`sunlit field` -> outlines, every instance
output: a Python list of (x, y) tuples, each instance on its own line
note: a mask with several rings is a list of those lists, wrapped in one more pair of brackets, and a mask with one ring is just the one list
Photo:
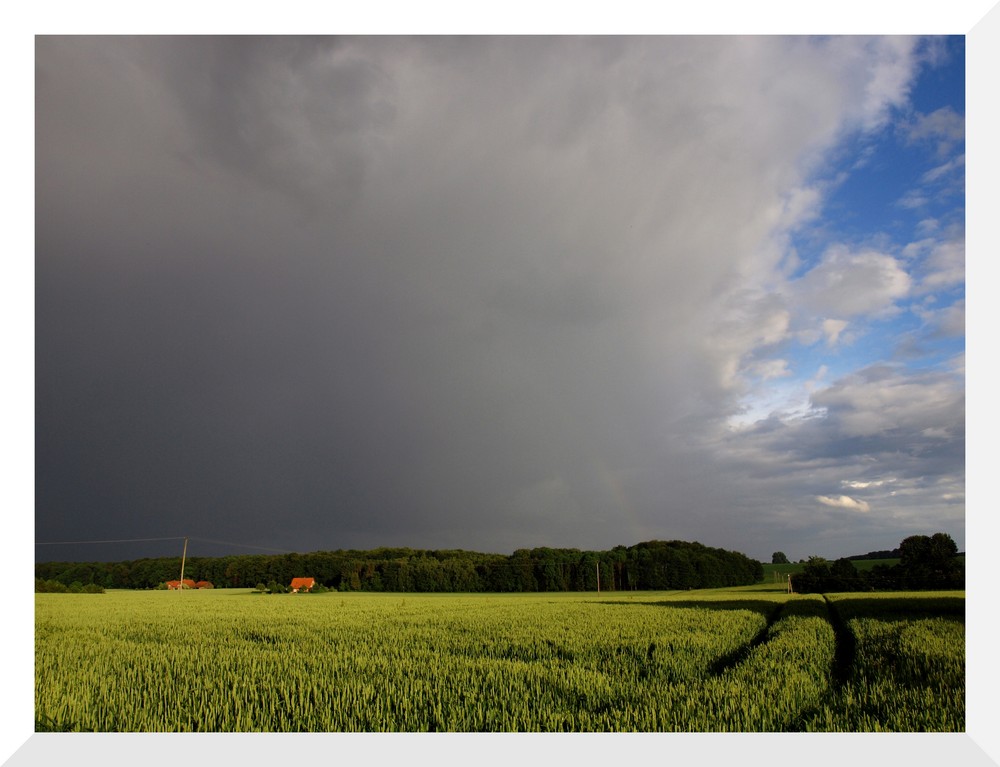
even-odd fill
[(964, 592), (876, 595), (790, 595), (771, 584), (725, 590), (491, 595), (345, 593), (268, 595), (242, 590), (186, 591), (110, 591), (104, 594), (36, 594), (36, 730), (173, 732), (396, 731), (612, 731), (964, 731), (965, 722)]

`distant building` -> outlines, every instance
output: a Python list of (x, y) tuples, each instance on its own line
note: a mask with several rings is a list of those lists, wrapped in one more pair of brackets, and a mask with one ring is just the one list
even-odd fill
[(201, 589), (213, 589), (214, 585), (210, 582), (205, 580), (201, 580), (196, 583), (196, 588)]
[[(166, 586), (168, 590), (178, 590), (182, 588), (182, 582), (178, 580), (166, 581)], [(193, 589), (198, 588), (197, 584), (192, 579), (184, 579), (183, 584), (183, 588)]]
[(291, 582), (290, 589), (292, 593), (297, 593), (301, 591), (306, 592), (310, 591), (315, 586), (315, 579), (310, 577), (302, 577), (298, 578), (293, 578)]

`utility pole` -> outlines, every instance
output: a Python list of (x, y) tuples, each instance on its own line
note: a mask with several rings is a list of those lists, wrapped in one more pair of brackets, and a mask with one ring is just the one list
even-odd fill
[(188, 538), (184, 537), (184, 542), (180, 575), (180, 581), (179, 590), (183, 590), (184, 584), (184, 571), (186, 556), (186, 551), (188, 542)]
[(599, 595), (600, 591), (600, 574), (599, 559), (596, 563), (597, 581), (597, 592)]

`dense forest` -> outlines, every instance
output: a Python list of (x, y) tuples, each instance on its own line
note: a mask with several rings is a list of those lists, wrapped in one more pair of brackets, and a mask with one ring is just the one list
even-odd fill
[[(945, 589), (965, 589), (965, 567), (953, 539), (945, 533), (936, 533), (930, 536), (916, 535), (903, 539), (899, 548), (887, 553), (895, 554), (899, 561), (894, 565), (879, 564), (867, 570), (857, 570), (852, 560), (883, 557), (865, 556), (839, 559), (833, 562), (819, 557), (812, 557), (802, 571), (791, 575), (794, 590), (800, 593)], [(872, 552), (879, 555), (887, 552)]]
[[(216, 587), (250, 587), (270, 583), (288, 584), (293, 577), (312, 577), (326, 588), (348, 591), (423, 592), (520, 592), (645, 590), (707, 588), (754, 584), (764, 577), (761, 563), (737, 552), (681, 541), (647, 541), (629, 547), (618, 546), (608, 551), (545, 548), (521, 549), (510, 555), (480, 553), (461, 550), (415, 550), (407, 548), (383, 548), (365, 551), (347, 550), (302, 554), (189, 557), (184, 564), (184, 578), (211, 582)], [(36, 562), (35, 580), (58, 582), (67, 586), (93, 584), (104, 588), (149, 589), (180, 577), (181, 557), (113, 562)]]

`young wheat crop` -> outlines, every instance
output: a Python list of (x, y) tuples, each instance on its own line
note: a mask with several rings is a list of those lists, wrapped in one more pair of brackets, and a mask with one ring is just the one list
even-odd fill
[[(780, 731), (818, 722), (815, 711), (832, 711), (834, 634), (823, 597), (718, 590), (634, 595), (611, 594), (463, 595), (340, 594), (271, 596), (222, 589), (208, 592), (109, 592), (103, 595), (43, 594), (36, 595), (35, 709), (38, 729), (151, 732), (476, 731)], [(864, 718), (831, 720), (836, 725), (891, 729), (917, 722), (909, 712), (917, 698), (892, 695), (894, 685), (931, 673), (964, 679), (964, 655), (955, 656), (953, 622), (911, 624), (889, 631), (908, 663), (855, 680), (872, 701)], [(874, 663), (886, 638), (858, 618), (859, 657)], [(952, 704), (941, 725), (962, 721)]]

